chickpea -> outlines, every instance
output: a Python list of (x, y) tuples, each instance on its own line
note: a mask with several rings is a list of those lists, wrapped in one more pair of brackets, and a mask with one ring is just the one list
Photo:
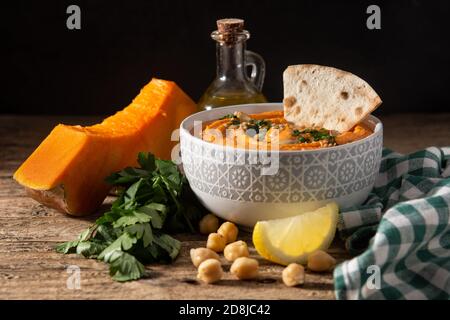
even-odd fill
[(290, 263), (282, 272), (282, 279), (285, 285), (290, 287), (298, 285), (303, 284), (305, 280), (305, 275), (304, 268), (303, 266), (296, 263)]
[(198, 270), (197, 278), (201, 280), (206, 283), (213, 283), (218, 281), (222, 278), (223, 272), (223, 271), (222, 267), (219, 261), (215, 259), (208, 259), (204, 261), (199, 265)]
[(224, 238), (225, 236), (226, 242), (227, 244), (236, 241), (238, 235), (238, 231), (239, 231), (235, 224), (234, 224), (230, 222), (224, 222), (219, 228), (217, 231), (217, 233), (221, 234)]
[(238, 257), (233, 263), (230, 269), (230, 272), (235, 275), (238, 279), (242, 280), (246, 280), (256, 278), (258, 275), (258, 270), (259, 264), (257, 260), (252, 258), (244, 257)]
[(307, 265), (308, 269), (309, 269), (316, 272), (322, 272), (329, 271), (335, 267), (336, 261), (332, 256), (325, 252), (321, 250), (317, 250), (309, 255), (308, 258)]
[(207, 214), (200, 220), (199, 225), (199, 230), (201, 234), (207, 234), (211, 233), (216, 232), (219, 226), (219, 220), (215, 215), (211, 214)]
[(216, 252), (222, 252), (224, 249), (226, 245), (226, 240), (221, 234), (215, 233), (210, 233), (208, 237), (206, 247)]
[(249, 255), (248, 247), (246, 243), (246, 242), (239, 240), (241, 241), (236, 241), (227, 245), (224, 250), (224, 257), (229, 261), (235, 261), (237, 258), (242, 257), (248, 257)]
[(190, 252), (191, 259), (193, 264), (196, 268), (204, 261), (208, 259), (215, 259), (220, 261), (220, 259), (219, 255), (215, 252), (207, 248), (199, 248), (195, 249), (191, 249)]

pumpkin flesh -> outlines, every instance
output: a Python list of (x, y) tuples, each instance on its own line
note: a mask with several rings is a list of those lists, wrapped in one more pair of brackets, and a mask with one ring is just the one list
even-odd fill
[(170, 159), (172, 149), (176, 142), (171, 142), (171, 135), (183, 119), (196, 111), (196, 105), (174, 82), (152, 79), (142, 90), (129, 106), (96, 125), (85, 127), (58, 124), (14, 174), (14, 179), (27, 188), (29, 195), (44, 204), (73, 215), (84, 215), (92, 213), (100, 206), (110, 190), (110, 186), (104, 180), (106, 176), (127, 166), (136, 165), (136, 154), (141, 151), (150, 151), (160, 158)]

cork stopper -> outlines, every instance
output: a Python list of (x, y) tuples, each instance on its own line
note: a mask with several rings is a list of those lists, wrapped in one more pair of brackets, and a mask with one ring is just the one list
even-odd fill
[(242, 33), (244, 30), (244, 20), (240, 19), (232, 18), (225, 18), (227, 19), (223, 19), (217, 20), (217, 22), (218, 32), (222, 35), (222, 40), (228, 43), (233, 42), (237, 39), (237, 34)]
[(217, 20), (217, 24), (218, 30), (221, 33), (233, 33), (240, 32), (243, 30), (244, 26), (244, 20), (240, 19), (232, 18), (225, 18), (227, 19), (223, 19)]

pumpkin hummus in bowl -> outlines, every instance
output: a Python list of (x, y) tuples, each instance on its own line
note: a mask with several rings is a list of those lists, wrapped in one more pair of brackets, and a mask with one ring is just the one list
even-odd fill
[(251, 115), (264, 113), (283, 112), (283, 105), (278, 103), (240, 105), (214, 109), (197, 113), (186, 118), (181, 125), (180, 134), (181, 157), (184, 171), (193, 191), (206, 208), (220, 217), (244, 226), (251, 227), (258, 221), (286, 217), (317, 209), (332, 201), (336, 201), (343, 208), (363, 203), (372, 188), (378, 172), (382, 149), (382, 124), (375, 116), (368, 116), (359, 126), (364, 129), (364, 134), (358, 133), (359, 127), (350, 130), (352, 137), (358, 136), (356, 140), (330, 146), (317, 146), (318, 142), (310, 142), (310, 147), (306, 144), (296, 149), (239, 148), (227, 143), (210, 142), (208, 136), (202, 134), (207, 127), (218, 119), (234, 112), (244, 112)]
[[(336, 200), (341, 208), (361, 204), (367, 197), (378, 173), (382, 150), (383, 127), (379, 119), (367, 113), (378, 102), (369, 97), (365, 100), (359, 95), (369, 88), (365, 83), (348, 81), (347, 75), (335, 74), (348, 82), (340, 83), (336, 78), (333, 85), (338, 89), (334, 98), (343, 99), (347, 109), (359, 113), (359, 118), (347, 113), (334, 111), (341, 119), (331, 121), (311, 111), (302, 95), (293, 94), (292, 100), (301, 101), (301, 105), (288, 106), (284, 103), (264, 103), (229, 106), (200, 112), (187, 117), (180, 126), (180, 144), (183, 169), (193, 191), (206, 208), (220, 217), (247, 227), (253, 227), (257, 221), (282, 218), (314, 210)], [(308, 72), (317, 77), (329, 71), (328, 67), (312, 68), (308, 65), (306, 69), (294, 74), (300, 78), (294, 85), (303, 85), (301, 77), (307, 82), (320, 87), (320, 79), (307, 77)], [(313, 105), (323, 107), (322, 100)], [(355, 97), (353, 109), (349, 102)], [(325, 93), (315, 92), (314, 97)], [(342, 95), (340, 91), (345, 91), (348, 95)], [(302, 93), (309, 91), (303, 87)], [(348, 115), (343, 122), (343, 114)], [(324, 85), (322, 91), (329, 88)]]
[(228, 114), (206, 125), (203, 130), (202, 135), (202, 139), (209, 142), (217, 144), (240, 148), (251, 149), (303, 150), (310, 150), (340, 145), (359, 140), (368, 136), (374, 132), (363, 123), (359, 123), (349, 130), (341, 133), (323, 128), (306, 128), (290, 123), (285, 119), (283, 110), (274, 110), (253, 114), (247, 114), (241, 111), (236, 111), (232, 114)]

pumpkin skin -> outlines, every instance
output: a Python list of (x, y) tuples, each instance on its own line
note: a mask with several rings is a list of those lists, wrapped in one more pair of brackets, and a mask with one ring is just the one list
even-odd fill
[(43, 204), (71, 215), (80, 216), (96, 212), (112, 187), (105, 182), (105, 177), (127, 166), (136, 165), (137, 152), (150, 151), (159, 158), (170, 159), (172, 149), (176, 143), (171, 141), (172, 131), (177, 129), (184, 118), (196, 111), (196, 104), (173, 82), (153, 78), (142, 90), (129, 106), (95, 125), (86, 127), (58, 124), (14, 174), (14, 179), (26, 188), (29, 196)]

